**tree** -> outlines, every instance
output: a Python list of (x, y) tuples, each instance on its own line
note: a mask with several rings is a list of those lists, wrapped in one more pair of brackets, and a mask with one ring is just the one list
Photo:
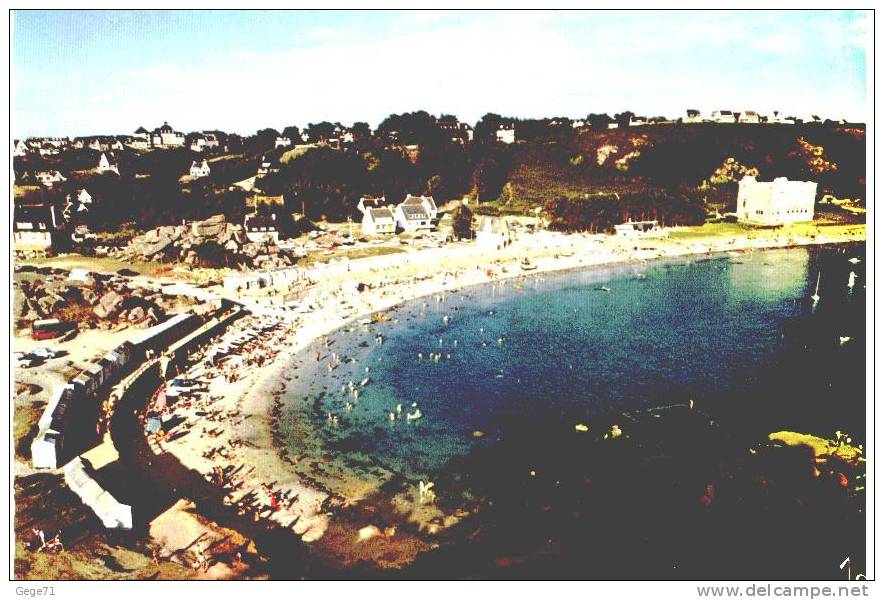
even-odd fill
[(635, 117), (635, 113), (631, 111), (625, 111), (614, 115), (614, 119), (618, 124), (619, 127), (628, 127), (631, 120)]
[(597, 130), (603, 130), (608, 128), (608, 125), (615, 121), (606, 113), (600, 114), (594, 113), (590, 113), (587, 118), (587, 121), (592, 129)]
[(282, 134), (283, 137), (286, 137), (293, 141), (293, 143), (299, 143), (301, 140), (301, 133), (299, 128), (295, 125), (291, 125), (284, 128)]
[(466, 205), (461, 204), (452, 212), (452, 226), (455, 239), (473, 239), (473, 234), (472, 225), (473, 213)]

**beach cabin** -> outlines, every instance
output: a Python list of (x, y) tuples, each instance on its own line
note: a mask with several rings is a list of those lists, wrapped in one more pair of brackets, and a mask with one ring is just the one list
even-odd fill
[(490, 250), (499, 250), (504, 248), (515, 240), (514, 232), (508, 221), (504, 218), (482, 217), (475, 234), (476, 243), (481, 247)]
[(658, 227), (657, 220), (637, 221), (628, 220), (627, 222), (614, 226), (615, 234), (619, 237), (654, 237), (665, 236), (666, 232)]
[(751, 176), (746, 176), (739, 183), (737, 202), (737, 222), (759, 225), (780, 225), (793, 222), (812, 221), (814, 217), (815, 203), (818, 183), (808, 181), (791, 181), (784, 177), (777, 178), (770, 182), (762, 182)]
[(396, 227), (396, 220), (392, 211), (388, 208), (369, 208), (363, 212), (362, 227), (363, 235), (394, 234)]

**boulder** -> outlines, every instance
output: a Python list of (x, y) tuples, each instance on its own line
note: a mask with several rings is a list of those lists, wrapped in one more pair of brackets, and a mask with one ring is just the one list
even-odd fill
[(124, 297), (116, 292), (114, 291), (110, 291), (101, 297), (98, 303), (93, 309), (94, 314), (100, 318), (107, 318), (118, 312), (121, 308), (124, 301)]
[(140, 306), (137, 306), (130, 310), (128, 316), (128, 320), (132, 322), (136, 322), (140, 321), (144, 319), (146, 315), (144, 308)]

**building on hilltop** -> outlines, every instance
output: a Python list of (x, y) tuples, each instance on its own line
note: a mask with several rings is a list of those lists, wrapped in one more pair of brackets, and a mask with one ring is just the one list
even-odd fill
[(150, 143), (152, 147), (165, 148), (182, 147), (185, 143), (185, 136), (183, 133), (176, 131), (166, 122), (162, 126), (153, 130), (150, 135)]
[(292, 142), (290, 138), (282, 136), (277, 136), (274, 143), (274, 148), (278, 148), (283, 147), (283, 148), (291, 146)]
[(54, 184), (63, 182), (68, 179), (57, 170), (48, 170), (46, 171), (40, 171), (36, 172), (35, 177), (36, 181), (42, 185), (51, 188)]
[(745, 176), (739, 183), (737, 202), (737, 217), (739, 222), (762, 225), (780, 225), (793, 222), (812, 221), (814, 217), (815, 202), (818, 183), (808, 181), (791, 181), (784, 177), (777, 178), (770, 182), (762, 182), (751, 176)]
[(515, 142), (515, 128), (511, 126), (507, 126), (501, 125), (499, 129), (496, 132), (496, 141), (507, 144), (511, 144)]

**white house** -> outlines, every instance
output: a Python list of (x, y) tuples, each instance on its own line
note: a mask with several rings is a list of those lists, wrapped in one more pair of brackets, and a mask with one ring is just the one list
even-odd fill
[(207, 177), (210, 173), (210, 168), (207, 160), (203, 159), (202, 161), (193, 161), (190, 167), (189, 173), (191, 177), (196, 178)]
[(275, 140), (274, 148), (287, 147), (292, 146), (292, 142), (289, 137), (277, 136)]
[(50, 170), (48, 171), (40, 171), (36, 172), (35, 177), (39, 183), (48, 187), (52, 187), (56, 183), (60, 183), (68, 180), (58, 170)]
[(813, 220), (817, 186), (817, 182), (801, 181), (791, 181), (784, 177), (777, 178), (770, 182), (757, 181), (755, 177), (746, 176), (739, 183), (737, 202), (737, 213), (738, 221), (753, 224), (772, 225)]
[(273, 163), (265, 158), (262, 158), (261, 164), (257, 171), (257, 176), (262, 176), (270, 174), (276, 173), (280, 170)]
[(686, 109), (686, 116), (683, 121), (685, 123), (699, 123), (703, 121), (703, 118), (700, 111), (695, 109)]
[(21, 140), (15, 140), (13, 150), (13, 156), (19, 157), (24, 156), (28, 153), (28, 146)]
[(392, 210), (388, 208), (368, 208), (363, 211), (362, 228), (362, 232), (366, 235), (389, 234), (395, 233), (396, 227), (396, 221)]
[(377, 197), (372, 197), (362, 196), (357, 205), (359, 212), (364, 214), (370, 208), (382, 208), (386, 206), (385, 196)]
[(734, 113), (729, 110), (714, 110), (711, 115), (711, 120), (716, 123), (735, 123), (736, 119)]
[(757, 124), (761, 122), (761, 119), (759, 115), (756, 111), (746, 110), (741, 113), (739, 117), (739, 122), (742, 123), (753, 124)]
[(176, 131), (165, 121), (163, 126), (156, 128), (150, 135), (151, 146), (164, 148), (173, 147), (180, 147), (185, 145), (185, 136), (183, 133)]
[(31, 204), (27, 203), (15, 203), (13, 214), (13, 245), (15, 250), (48, 250), (52, 244), (52, 235), (59, 227), (59, 220), (54, 206), (48, 203)]
[(101, 151), (106, 149), (98, 138), (94, 138), (87, 143), (87, 148), (98, 151)]
[(436, 219), (438, 212), (437, 207), (432, 196), (415, 196), (408, 194), (402, 204), (408, 206), (422, 206), (430, 217), (430, 219)]
[(511, 144), (515, 142), (515, 129), (512, 127), (505, 127), (502, 124), (496, 133), (496, 137), (497, 141), (503, 143), (507, 144)]
[(113, 172), (119, 175), (119, 170), (118, 165), (110, 160), (110, 158), (114, 158), (112, 154), (109, 159), (106, 153), (102, 153), (100, 157), (97, 165), (95, 170), (99, 173)]
[(478, 245), (488, 250), (499, 250), (510, 244), (515, 238), (513, 230), (508, 221), (504, 218), (494, 218), (486, 216), (481, 219), (479, 226), (475, 233), (475, 238)]
[(147, 150), (151, 147), (148, 139), (136, 136), (131, 137), (127, 138), (124, 144), (125, 146), (135, 150)]

